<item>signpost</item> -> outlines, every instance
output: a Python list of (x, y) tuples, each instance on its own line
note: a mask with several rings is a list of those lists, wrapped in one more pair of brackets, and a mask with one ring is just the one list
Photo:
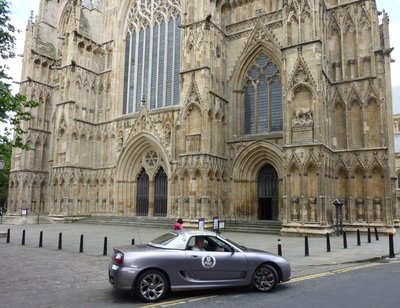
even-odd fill
[[(336, 213), (336, 234), (338, 237), (340, 233), (341, 235), (343, 231), (342, 224), (342, 212), (343, 202), (336, 198), (333, 202), (334, 207), (335, 205)], [(339, 224), (340, 226), (340, 232), (339, 229)]]
[(200, 231), (204, 231), (205, 227), (205, 218), (200, 218), (198, 221), (198, 227)]

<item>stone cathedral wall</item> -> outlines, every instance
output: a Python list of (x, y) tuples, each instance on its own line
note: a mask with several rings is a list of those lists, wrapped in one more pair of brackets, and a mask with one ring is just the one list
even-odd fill
[[(21, 89), (29, 98), (41, 101), (42, 105), (31, 113), (35, 116), (26, 126), (28, 133), (25, 137), (33, 151), (14, 150), (8, 204), (10, 213), (18, 213), (21, 207), (61, 220), (76, 219), (92, 215), (200, 218), (218, 216), (224, 219), (279, 221), (285, 233), (324, 233), (334, 228), (336, 216), (333, 200), (343, 201), (342, 217), (346, 228), (353, 229), (369, 226), (378, 226), (390, 230), (399, 223), (400, 210), (396, 207), (393, 134), (391, 117), (390, 62), (390, 43), (388, 39), (388, 15), (379, 22), (375, 1), (313, 0), (159, 0), (43, 1), (37, 19), (28, 22)], [(171, 97), (166, 89), (170, 81), (178, 81), (179, 96)], [(179, 69), (178, 74), (163, 78), (160, 71), (172, 69), (171, 60)], [(164, 57), (160, 46), (168, 46)]]

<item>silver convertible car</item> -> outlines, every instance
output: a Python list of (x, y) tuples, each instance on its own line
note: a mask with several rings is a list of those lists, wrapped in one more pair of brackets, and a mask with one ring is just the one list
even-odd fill
[(145, 302), (153, 302), (164, 298), (169, 291), (204, 289), (245, 286), (249, 286), (257, 291), (266, 292), (271, 291), (280, 282), (288, 281), (291, 276), (291, 268), (289, 263), (282, 257), (263, 251), (244, 247), (233, 242), (219, 234), (209, 231), (198, 231), (185, 230), (181, 231), (172, 231), (153, 240), (146, 245), (140, 245), (115, 248), (109, 267), (109, 281), (116, 289), (125, 290), (132, 290), (135, 296)]

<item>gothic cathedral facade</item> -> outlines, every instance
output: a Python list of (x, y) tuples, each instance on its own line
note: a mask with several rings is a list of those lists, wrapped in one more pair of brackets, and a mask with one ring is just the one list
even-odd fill
[(24, 137), (33, 150), (28, 151), (14, 150), (9, 188), (8, 211), (16, 214), (23, 208), (60, 220), (77, 219), (91, 215), (202, 218), (279, 221), (283, 233), (324, 233), (334, 228), (336, 217), (335, 199), (340, 201), (343, 227), (353, 229), (375, 226), (388, 231), (399, 225), (400, 211), (396, 203), (390, 68), (391, 51), (388, 32), (389, 16), (378, 11), (374, 0), (51, 0), (41, 0), (38, 18), (28, 22), (20, 90), (30, 99), (42, 102), (41, 107), (33, 111), (34, 118), (26, 124), (27, 133)]

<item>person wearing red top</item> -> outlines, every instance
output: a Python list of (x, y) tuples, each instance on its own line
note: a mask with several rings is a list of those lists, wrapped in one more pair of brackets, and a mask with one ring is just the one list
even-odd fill
[(183, 225), (183, 221), (182, 218), (178, 218), (180, 219), (177, 219), (176, 223), (174, 223), (173, 228), (173, 230), (182, 230), (184, 229)]

